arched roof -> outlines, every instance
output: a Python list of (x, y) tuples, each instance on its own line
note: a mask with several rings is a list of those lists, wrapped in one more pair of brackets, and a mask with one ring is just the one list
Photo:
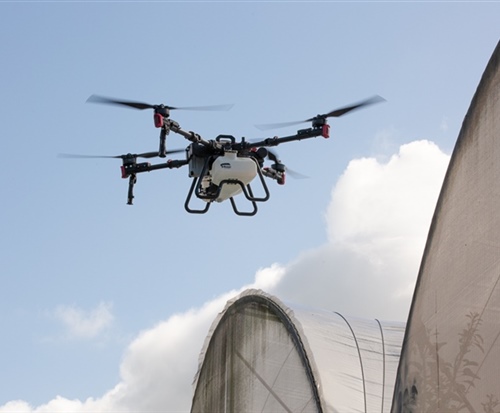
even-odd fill
[(430, 229), (412, 303), (399, 369), (393, 408), (394, 413), (439, 411), (446, 412), (497, 412), (500, 404), (499, 376), (500, 366), (500, 41), (483, 74), (464, 120), (441, 191)]
[(281, 302), (278, 298), (258, 290), (247, 290), (229, 302), (214, 322), (208, 334), (200, 356), (199, 370), (195, 378), (192, 412), (337, 412), (355, 411), (366, 412), (389, 412), (394, 382), (405, 324), (347, 317), (337, 312), (318, 310)]

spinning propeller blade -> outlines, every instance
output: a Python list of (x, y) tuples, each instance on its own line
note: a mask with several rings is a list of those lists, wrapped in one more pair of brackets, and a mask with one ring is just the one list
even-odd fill
[(292, 121), (290, 122), (273, 123), (267, 124), (258, 124), (254, 126), (263, 131), (273, 129), (283, 128), (286, 127), (301, 124), (307, 121)]
[[(58, 154), (59, 159), (60, 158), (83, 159), (111, 158), (119, 159), (132, 158), (130, 157), (137, 158), (151, 158), (158, 157), (158, 151), (154, 152), (149, 152), (137, 154), (128, 154), (112, 156), (100, 155), (92, 155), (72, 154), (64, 153)], [(168, 154), (184, 152), (184, 149), (179, 149), (175, 150), (171, 150), (166, 152)]]
[(133, 101), (117, 99), (102, 96), (98, 95), (91, 95), (86, 102), (107, 104), (124, 106), (132, 108), (141, 110), (148, 109), (165, 108), (171, 110), (187, 110), (210, 111), (226, 111), (230, 109), (235, 105), (232, 104), (217, 105), (207, 106), (199, 106), (181, 107), (177, 107), (165, 105), (154, 105), (142, 102)]
[[(377, 95), (370, 98), (355, 104), (350, 105), (342, 108), (336, 109), (323, 115), (316, 116), (322, 118), (335, 117), (339, 117), (349, 112), (365, 106), (385, 101), (385, 99)], [(311, 118), (305, 121), (313, 121), (316, 117)]]
[(279, 123), (267, 124), (254, 125), (261, 130), (265, 130), (279, 128), (296, 125), (307, 122), (313, 121), (317, 119), (325, 119), (329, 117), (339, 117), (347, 113), (360, 108), (373, 104), (380, 102), (385, 101), (385, 99), (377, 95), (370, 98), (360, 102), (341, 108), (336, 109), (325, 114), (319, 115), (309, 118), (305, 120)]
[(269, 159), (277, 164), (281, 164), (285, 169), (286, 173), (296, 179), (309, 179), (309, 177), (293, 170), (292, 170), (283, 164), (279, 159), (277, 153), (274, 152), (268, 149), (267, 150), (268, 154), (267, 155)]

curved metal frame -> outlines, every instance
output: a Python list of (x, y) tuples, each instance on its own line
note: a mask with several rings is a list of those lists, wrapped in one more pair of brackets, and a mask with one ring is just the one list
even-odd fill
[(360, 363), (362, 379), (363, 387), (364, 405), (364, 409), (365, 413), (367, 413), (367, 406), (366, 391), (366, 387), (362, 357), (361, 352), (357, 338), (352, 327), (346, 318), (341, 314), (337, 312), (334, 313), (338, 315), (346, 322), (346, 323), (350, 330), (354, 339), (357, 349)]
[(385, 342), (383, 330), (381, 323), (378, 319), (374, 319), (378, 324), (380, 331), (381, 335), (382, 347), (383, 362), (382, 381), (382, 400), (381, 413), (383, 413), (384, 409), (385, 388), (386, 368), (386, 359)]

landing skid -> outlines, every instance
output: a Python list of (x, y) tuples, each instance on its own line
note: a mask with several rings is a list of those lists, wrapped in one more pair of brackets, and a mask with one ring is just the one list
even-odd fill
[[(241, 216), (252, 216), (256, 214), (258, 210), (256, 202), (264, 202), (268, 200), (270, 196), (270, 193), (260, 168), (258, 166), (257, 170), (265, 195), (262, 197), (255, 197), (250, 184), (245, 185), (244, 183), (239, 180), (232, 179), (222, 180), (214, 193), (209, 194), (202, 192), (202, 182), (208, 168), (208, 161), (207, 161), (200, 176), (193, 179), (191, 186), (184, 205), (186, 211), (190, 213), (199, 214), (203, 214), (207, 212), (212, 204), (219, 196), (224, 185), (239, 185), (246, 199), (251, 202), (254, 210), (248, 211), (240, 211), (238, 208), (232, 196), (230, 199), (234, 213)], [(197, 198), (207, 201), (204, 209), (194, 209), (189, 206), (194, 192)]]

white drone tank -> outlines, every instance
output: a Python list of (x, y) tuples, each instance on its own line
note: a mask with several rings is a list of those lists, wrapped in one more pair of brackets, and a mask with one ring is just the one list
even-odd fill
[[(211, 169), (212, 183), (218, 185), (225, 180), (235, 180), (239, 181), (246, 186), (248, 184), (255, 178), (258, 172), (256, 163), (252, 158), (242, 157), (237, 157), (237, 152), (226, 152), (223, 156), (219, 156), (214, 162)], [(216, 200), (217, 202), (221, 202), (242, 192), (241, 184), (236, 183), (224, 183), (219, 196)]]

